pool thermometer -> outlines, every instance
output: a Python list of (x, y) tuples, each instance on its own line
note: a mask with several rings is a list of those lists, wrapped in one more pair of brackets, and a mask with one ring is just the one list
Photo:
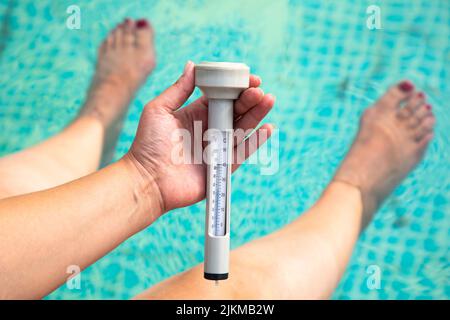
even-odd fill
[(249, 78), (250, 72), (249, 67), (241, 63), (213, 62), (203, 62), (195, 66), (195, 81), (197, 85), (208, 99), (208, 127), (207, 138), (209, 143), (206, 150), (207, 177), (206, 182), (206, 200), (205, 247), (204, 278), (211, 280), (224, 280), (228, 278), (229, 268), (230, 234), (230, 221), (231, 169), (233, 154), (233, 129), (234, 115), (233, 110), (234, 102), (243, 90), (249, 87)]

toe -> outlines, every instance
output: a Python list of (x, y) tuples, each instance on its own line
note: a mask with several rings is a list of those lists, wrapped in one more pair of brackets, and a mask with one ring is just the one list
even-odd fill
[[(401, 105), (397, 108), (396, 112), (397, 118), (404, 121), (405, 123), (409, 123), (413, 115), (412, 111), (410, 108), (406, 108), (406, 107)], [(406, 100), (405, 101), (406, 105), (411, 101), (408, 99)]]
[(136, 45), (139, 47), (147, 47), (151, 46), (153, 39), (153, 34), (151, 26), (149, 22), (145, 19), (141, 19), (136, 22), (136, 34), (135, 32), (136, 40)]
[(123, 43), (123, 35), (124, 31), (123, 24), (119, 24), (115, 29), (113, 32), (113, 47), (116, 48), (121, 47)]
[(111, 49), (113, 47), (114, 43), (114, 29), (113, 31), (109, 33), (107, 37), (104, 41), (104, 48), (107, 49)]
[(106, 52), (109, 46), (108, 41), (109, 37), (108, 37), (106, 38), (105, 38), (103, 42), (101, 44), (98, 50), (99, 54), (102, 54)]
[(417, 92), (419, 93), (414, 93), (406, 102), (406, 104), (401, 108), (403, 109), (398, 111), (399, 116), (402, 118), (408, 119), (408, 124), (410, 128), (413, 128), (420, 124), (420, 118), (417, 117), (416, 114), (421, 108), (425, 103), (425, 95), (421, 92)]
[(414, 94), (414, 85), (409, 81), (405, 80), (390, 88), (386, 93), (386, 94), (381, 97), (377, 106), (394, 109), (400, 106), (401, 103), (404, 102)]
[(415, 129), (414, 137), (417, 142), (420, 142), (424, 137), (433, 132), (434, 124), (435, 126), (435, 117), (431, 114), (432, 115), (427, 116), (421, 121), (419, 126)]
[(422, 105), (418, 107), (417, 111), (415, 112), (414, 116), (419, 122), (420, 123), (427, 117), (432, 115), (431, 106), (428, 104), (422, 104)]
[(415, 114), (421, 105), (425, 104), (425, 97), (424, 93), (420, 92), (417, 92), (412, 95), (410, 99), (409, 98), (404, 106), (404, 108), (411, 114)]
[(426, 149), (426, 148), (432, 139), (434, 135), (433, 132), (432, 132), (425, 134), (418, 142), (418, 156), (421, 157)]
[(256, 75), (252, 74), (251, 73), (249, 83), (249, 87), (259, 87), (261, 85), (262, 81), (260, 77)]
[(124, 45), (127, 46), (133, 46), (135, 43), (135, 38), (134, 31), (135, 25), (133, 20), (126, 18), (123, 25), (123, 37)]

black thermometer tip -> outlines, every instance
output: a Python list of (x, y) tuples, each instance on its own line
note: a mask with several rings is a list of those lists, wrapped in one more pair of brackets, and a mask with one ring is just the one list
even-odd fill
[(224, 280), (228, 279), (228, 273), (220, 274), (218, 274), (204, 273), (204, 278), (208, 280), (213, 280), (217, 281), (220, 280)]

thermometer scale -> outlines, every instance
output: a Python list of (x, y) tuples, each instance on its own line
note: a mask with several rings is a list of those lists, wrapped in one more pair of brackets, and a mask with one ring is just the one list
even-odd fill
[(227, 191), (228, 171), (228, 155), (229, 151), (228, 140), (229, 142), (228, 132), (220, 131), (212, 133), (211, 145), (212, 159), (210, 166), (212, 171), (212, 189), (213, 189), (211, 202), (209, 207), (210, 209), (210, 221), (213, 235), (218, 236), (225, 236), (227, 197), (228, 189)]
[(196, 65), (195, 70), (195, 78), (196, 84), (208, 99), (208, 126), (207, 137), (209, 144), (206, 151), (207, 177), (206, 194), (207, 201), (206, 208), (204, 278), (210, 280), (224, 280), (228, 278), (229, 270), (230, 230), (230, 219), (231, 171), (233, 152), (233, 112), (234, 102), (243, 90), (249, 87), (249, 78), (250, 72), (249, 67), (241, 63), (215, 62), (204, 62)]

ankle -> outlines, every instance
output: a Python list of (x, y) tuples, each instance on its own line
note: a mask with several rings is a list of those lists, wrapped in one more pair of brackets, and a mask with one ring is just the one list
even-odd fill
[(80, 110), (78, 114), (68, 125), (65, 129), (65, 131), (69, 130), (82, 128), (91, 134), (94, 129), (97, 134), (101, 134), (102, 140), (105, 132), (105, 128), (104, 124), (98, 116), (96, 116), (94, 112), (88, 112), (84, 110)]
[(357, 192), (359, 197), (362, 210), (361, 211), (361, 231), (365, 229), (365, 228), (370, 222), (376, 209), (376, 198), (370, 195), (370, 192), (365, 191), (358, 183), (355, 183), (355, 180), (347, 179), (338, 175), (336, 175), (331, 181), (330, 185), (338, 185), (348, 188), (352, 189)]
[(140, 84), (137, 80), (138, 76), (132, 71), (122, 71), (118, 74), (109, 74), (105, 76), (96, 76), (92, 84), (88, 95), (93, 97), (98, 96), (104, 99), (109, 99), (114, 100), (118, 96), (131, 96), (138, 88)]

